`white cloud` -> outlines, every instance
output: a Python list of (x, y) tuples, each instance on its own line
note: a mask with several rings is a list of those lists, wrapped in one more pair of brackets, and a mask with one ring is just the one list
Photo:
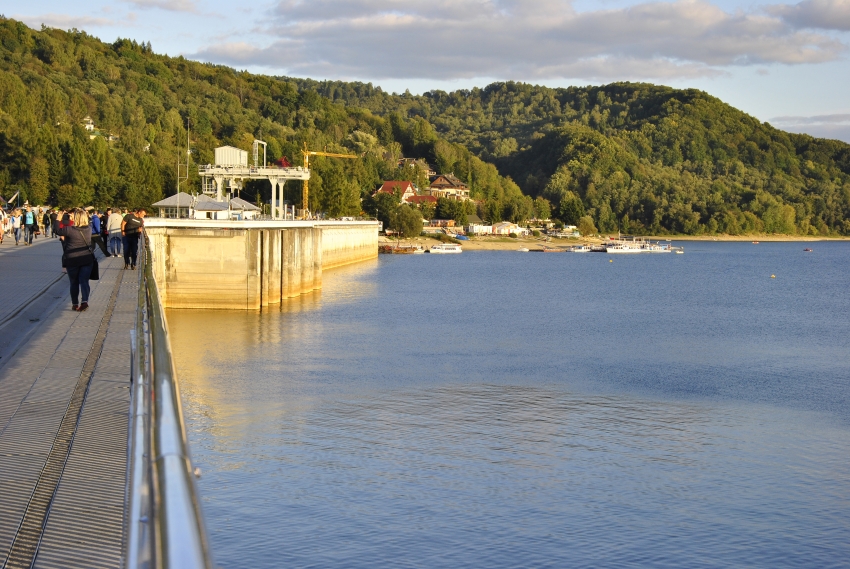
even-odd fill
[(11, 17), (16, 20), (22, 21), (31, 27), (37, 29), (42, 25), (54, 28), (63, 29), (83, 29), (95, 27), (115, 26), (116, 21), (111, 19), (99, 17), (75, 16), (61, 14), (49, 13), (35, 16), (15, 15)]
[(354, 78), (408, 78), (455, 79), (487, 76), (526, 80), (561, 78), (606, 79), (658, 79), (702, 77), (723, 74), (728, 66), (779, 64), (807, 64), (836, 60), (847, 47), (834, 37), (790, 24), (788, 14), (727, 12), (705, 0), (654, 1), (616, 9), (576, 12), (570, 0), (317, 0), (279, 0), (262, 26), (264, 33), (277, 39), (264, 48), (242, 43), (226, 43), (208, 46), (193, 57), (240, 66), (265, 67), (296, 75)]
[(798, 28), (814, 28), (831, 30), (850, 31), (850, 0), (806, 0), (794, 5), (786, 5), (770, 6), (765, 9), (770, 13), (778, 16), (788, 23)]
[(806, 116), (784, 116), (774, 117), (770, 122), (775, 125), (785, 124), (808, 125), (816, 124), (827, 125), (838, 125), (843, 124), (850, 125), (850, 113), (838, 113), (836, 114)]
[(197, 13), (198, 10), (194, 0), (121, 0), (140, 9), (159, 9), (168, 11), (181, 12)]
[(840, 140), (850, 143), (850, 113), (838, 113), (833, 114), (806, 116), (781, 116), (775, 117), (769, 121), (772, 125), (785, 131), (808, 134), (816, 137)]

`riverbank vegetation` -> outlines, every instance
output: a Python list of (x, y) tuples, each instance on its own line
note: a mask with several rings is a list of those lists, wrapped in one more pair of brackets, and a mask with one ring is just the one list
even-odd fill
[[(452, 173), (469, 185), (475, 206), (439, 202), (431, 214), (461, 221), (473, 213), (487, 221), (523, 222), (531, 217), (553, 217), (565, 223), (608, 232), (697, 235), (767, 233), (810, 235), (850, 235), (850, 144), (779, 131), (701, 91), (631, 83), (557, 89), (514, 83), (496, 83), (481, 89), (426, 93), (420, 96), (388, 94), (370, 84), (269, 77), (153, 53), (152, 45), (128, 40), (105, 43), (80, 31), (34, 30), (12, 19), (0, 19), (0, 195), (7, 198), (16, 191), (36, 203), (145, 206), (176, 191), (178, 158), (185, 161), (186, 124), (189, 120), (191, 148), (188, 188), (198, 188), (197, 165), (213, 162), (213, 148), (226, 143), (249, 151), (255, 137), (267, 141), (269, 159), (301, 164), (300, 147), (360, 154), (360, 160), (312, 159), (311, 209), (333, 216), (368, 214), (392, 221), (393, 210), (370, 197), (382, 180), (410, 180), (423, 188), (428, 174), (419, 166), (398, 167), (400, 157), (422, 158), (442, 173)], [(271, 196), (266, 182), (252, 182), (243, 191), (244, 199), (266, 201)], [(300, 206), (300, 183), (288, 183), (285, 198)]]

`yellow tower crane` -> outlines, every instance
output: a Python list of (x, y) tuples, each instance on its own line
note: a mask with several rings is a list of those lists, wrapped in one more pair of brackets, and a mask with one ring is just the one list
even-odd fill
[[(356, 155), (335, 153), (308, 150), (306, 142), (305, 142), (302, 149), (302, 153), (304, 161), (304, 168), (308, 170), (310, 156), (318, 156), (340, 158), (360, 158)], [(308, 180), (303, 180), (302, 195), (303, 219), (307, 219), (309, 217), (308, 200), (309, 195)]]

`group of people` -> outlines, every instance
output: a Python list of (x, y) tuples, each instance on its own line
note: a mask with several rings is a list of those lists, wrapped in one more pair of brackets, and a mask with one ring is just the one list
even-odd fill
[(63, 253), (62, 264), (69, 276), (72, 310), (81, 312), (87, 310), (90, 291), (90, 281), (96, 260), (95, 249), (99, 247), (106, 257), (120, 257), (123, 249), (124, 269), (135, 270), (139, 240), (144, 223), (145, 210), (125, 211), (110, 208), (103, 212), (94, 211), (90, 216), (82, 207), (67, 211), (58, 209), (49, 214), (49, 225), (53, 236), (61, 240)]
[(16, 208), (8, 212), (0, 209), (0, 244), (8, 233), (13, 237), (16, 245), (31, 245), (34, 239), (41, 234), (50, 231), (51, 220), (49, 210), (42, 211), (27, 204), (21, 208)]

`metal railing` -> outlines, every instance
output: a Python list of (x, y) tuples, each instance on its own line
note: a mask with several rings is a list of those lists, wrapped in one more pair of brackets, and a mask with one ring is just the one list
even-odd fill
[(124, 567), (128, 569), (210, 569), (212, 565), (190, 459), (179, 394), (162, 302), (153, 274), (150, 248), (143, 234), (139, 244), (139, 291), (136, 323), (132, 336), (132, 376), (124, 552)]

